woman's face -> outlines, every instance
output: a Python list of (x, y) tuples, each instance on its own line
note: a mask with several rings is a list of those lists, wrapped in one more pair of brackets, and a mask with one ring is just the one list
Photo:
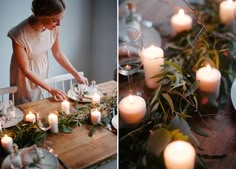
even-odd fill
[(64, 11), (60, 13), (55, 15), (43, 17), (39, 17), (39, 19), (42, 25), (47, 29), (51, 30), (55, 28), (56, 26), (60, 26), (60, 22), (63, 17), (64, 17), (65, 11)]

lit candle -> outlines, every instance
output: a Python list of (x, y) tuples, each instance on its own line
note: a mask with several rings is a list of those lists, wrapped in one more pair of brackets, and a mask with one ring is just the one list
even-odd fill
[(130, 124), (137, 124), (142, 120), (146, 113), (146, 103), (144, 99), (142, 97), (134, 95), (130, 95), (122, 99), (119, 103), (119, 113), (120, 117), (124, 120), (125, 123)]
[(99, 112), (96, 108), (96, 110), (91, 112), (91, 122), (94, 124), (96, 124), (100, 122), (101, 120), (101, 112)]
[(227, 1), (223, 1), (220, 3), (219, 12), (220, 19), (223, 24), (228, 24), (232, 23), (235, 17), (235, 5), (233, 1), (231, 0), (225, 0)]
[(50, 131), (53, 133), (58, 133), (58, 116), (54, 113), (50, 113), (48, 117), (49, 119), (50, 127), (51, 125)]
[(10, 153), (13, 147), (13, 139), (5, 134), (5, 136), (1, 139), (1, 143), (2, 147), (6, 152)]
[(130, 65), (126, 65), (125, 68), (127, 71), (131, 70), (132, 67)]
[(178, 13), (178, 14), (173, 15), (171, 19), (171, 26), (174, 34), (184, 31), (187, 31), (191, 29), (192, 27), (192, 19), (189, 15), (185, 14), (183, 9), (180, 9)]
[(25, 121), (34, 123), (36, 121), (36, 117), (35, 114), (34, 114), (32, 112), (28, 113), (25, 117)]
[(67, 114), (71, 113), (70, 112), (70, 102), (69, 102), (66, 100), (64, 100), (61, 104), (62, 110)]
[(194, 169), (196, 154), (194, 147), (189, 143), (185, 141), (175, 141), (167, 145), (164, 151), (164, 159), (165, 165), (167, 169)]
[(220, 85), (221, 77), (221, 72), (216, 69), (209, 66), (211, 65), (207, 65), (207, 66), (201, 68), (197, 70), (196, 75), (196, 80), (198, 80), (200, 81), (199, 88), (202, 92), (205, 92), (215, 96), (215, 98), (218, 98), (219, 94)]
[(94, 93), (92, 97), (92, 103), (95, 104), (99, 104), (100, 102), (100, 95), (96, 93)]
[(161, 65), (165, 64), (164, 63), (164, 53), (162, 49), (158, 47), (151, 45), (153, 46), (151, 46), (147, 48), (142, 50), (142, 60), (144, 68), (145, 78), (145, 82), (147, 86), (147, 87), (155, 89), (158, 85), (159, 84), (155, 82), (158, 81), (158, 78), (151, 78), (161, 72), (162, 68)]

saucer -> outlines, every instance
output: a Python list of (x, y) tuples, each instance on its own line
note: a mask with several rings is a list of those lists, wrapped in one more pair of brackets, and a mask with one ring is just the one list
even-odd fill
[(117, 131), (118, 127), (118, 115), (115, 115), (112, 119), (111, 123), (112, 123), (113, 126)]

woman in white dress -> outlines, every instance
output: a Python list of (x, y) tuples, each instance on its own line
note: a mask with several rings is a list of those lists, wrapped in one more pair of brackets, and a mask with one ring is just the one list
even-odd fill
[(64, 54), (61, 49), (60, 44), (60, 22), (64, 15), (66, 6), (63, 0), (32, 0), (32, 10), (33, 14), (29, 17), (11, 29), (8, 33), (8, 35), (12, 40), (13, 53), (11, 61), (10, 72), (10, 80), (11, 86), (17, 86), (18, 90), (15, 96), (15, 103), (16, 105), (37, 100), (41, 98), (41, 91), (39, 86), (51, 93), (53, 97), (60, 101), (66, 99), (66, 94), (62, 91), (58, 89), (52, 87), (43, 81), (47, 78), (49, 65), (48, 60), (48, 51), (51, 50), (54, 57), (61, 66), (74, 76), (76, 80), (80, 83), (84, 84), (88, 84), (88, 80), (84, 77), (79, 74)]

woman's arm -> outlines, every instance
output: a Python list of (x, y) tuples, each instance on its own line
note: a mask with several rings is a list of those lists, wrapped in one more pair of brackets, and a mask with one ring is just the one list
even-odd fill
[(24, 48), (20, 46), (13, 40), (12, 41), (13, 51), (13, 55), (15, 55), (18, 63), (19, 67), (25, 76), (33, 82), (39, 86), (40, 86), (52, 94), (52, 95), (60, 100), (62, 100), (66, 99), (66, 94), (62, 91), (54, 88), (49, 85), (45, 82), (38, 76), (30, 70), (29, 65), (29, 61), (26, 53)]
[(62, 51), (60, 47), (60, 29), (58, 28), (57, 36), (55, 41), (52, 47), (52, 53), (55, 58), (60, 65), (66, 70), (73, 75), (78, 82), (83, 84), (87, 84), (88, 86), (88, 82), (87, 78), (79, 74)]

